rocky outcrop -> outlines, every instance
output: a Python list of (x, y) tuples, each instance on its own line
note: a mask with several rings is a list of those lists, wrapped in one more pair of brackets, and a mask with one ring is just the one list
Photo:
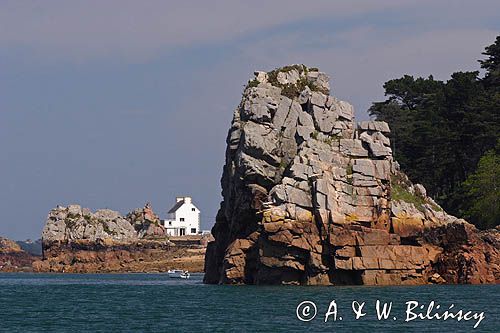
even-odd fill
[(433, 270), (443, 278), (443, 280), (449, 283), (469, 283), (473, 284), (486, 283), (500, 283), (500, 228), (486, 231), (478, 231), (473, 225), (466, 223), (450, 223), (439, 228), (433, 228), (423, 233), (423, 237), (424, 241), (441, 246), (443, 250), (433, 266)]
[(30, 271), (32, 264), (38, 257), (26, 252), (15, 242), (6, 238), (0, 237), (0, 272)]
[(447, 214), (426, 194), (425, 187), (411, 183), (393, 159), (389, 136), (390, 130), (386, 123), (375, 121), (354, 122), (353, 106), (329, 95), (328, 76), (318, 70), (295, 64), (269, 72), (257, 72), (244, 91), (241, 102), (234, 113), (227, 139), (226, 159), (221, 182), (223, 199), (212, 232), (216, 240), (209, 243), (205, 263), (205, 283), (290, 284), (396, 284), (499, 282), (498, 250), (498, 233), (481, 234), (470, 224)]
[(127, 214), (126, 218), (136, 231), (139, 238), (154, 239), (159, 238), (166, 237), (166, 232), (164, 227), (160, 223), (160, 219), (153, 211), (150, 203), (147, 203), (143, 209), (137, 209), (128, 214)]
[(124, 217), (118, 212), (108, 209), (102, 209), (98, 210), (94, 213), (87, 208), (83, 208), (78, 205), (70, 205), (66, 207), (59, 206), (51, 210), (49, 214), (44, 228), (42, 232), (42, 241), (44, 245), (53, 242), (70, 242), (80, 240), (88, 240), (92, 242), (112, 241), (117, 242), (129, 242), (147, 238), (157, 239), (166, 237), (166, 233), (164, 228), (160, 223), (160, 219), (153, 211), (151, 206), (148, 202), (143, 209), (136, 209)]
[(182, 248), (169, 241), (164, 228), (148, 202), (144, 208), (135, 210), (124, 217), (117, 212), (107, 209), (103, 209), (93, 212), (78, 205), (71, 205), (67, 207), (58, 206), (49, 213), (42, 235), (43, 259), (32, 264), (35, 271), (67, 272), (85, 273), (90, 272), (159, 272), (174, 268), (188, 269), (192, 271), (201, 271), (203, 267), (203, 260), (199, 250)]
[(136, 240), (139, 238), (133, 223), (120, 215), (118, 212), (107, 209), (102, 209), (98, 210), (94, 213), (87, 208), (83, 208), (78, 205), (70, 205), (66, 207), (59, 206), (51, 210), (42, 233), (42, 239), (44, 250), (48, 244), (59, 242), (72, 242), (80, 240), (87, 240), (91, 242), (118, 241), (128, 242)]

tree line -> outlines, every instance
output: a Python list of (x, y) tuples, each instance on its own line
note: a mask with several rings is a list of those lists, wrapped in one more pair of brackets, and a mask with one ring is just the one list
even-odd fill
[(391, 128), (391, 137), (393, 153), (401, 168), (413, 181), (424, 185), (430, 195), (449, 213), (466, 219), (480, 228), (491, 228), (500, 224), (500, 116), (500, 35), (493, 44), (486, 47), (483, 54), (485, 58), (479, 61), (485, 75), (480, 75), (479, 71), (455, 72), (448, 81), (435, 80), (432, 75), (425, 78), (406, 75), (400, 78), (388, 81), (384, 85), (386, 100), (373, 103), (368, 112), (377, 119), (388, 122)]

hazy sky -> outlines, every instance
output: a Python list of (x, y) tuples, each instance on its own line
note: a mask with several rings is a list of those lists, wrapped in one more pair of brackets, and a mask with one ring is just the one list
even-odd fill
[(177, 195), (191, 195), (202, 212), (202, 229), (211, 228), (221, 198), (219, 182), (224, 161), (225, 137), (244, 85), (256, 69), (269, 70), (289, 63), (302, 63), (319, 68), (331, 75), (332, 94), (353, 104), (358, 118), (367, 119), (366, 110), (372, 101), (383, 99), (382, 84), (389, 79), (409, 74), (447, 79), (454, 70), (477, 70), (482, 51), (500, 32), (500, 1), (404, 1), (400, 0), (332, 1), (206, 1), (11, 1), (1, 0), (0, 9), (0, 235), (16, 239), (38, 238), (49, 210), (58, 204), (78, 203), (91, 209), (110, 208), (125, 213), (149, 201), (163, 218)]

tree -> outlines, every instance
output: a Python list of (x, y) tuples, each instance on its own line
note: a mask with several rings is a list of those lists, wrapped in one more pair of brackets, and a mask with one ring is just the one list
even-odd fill
[(495, 147), (500, 131), (500, 35), (494, 44), (487, 47), (484, 53), (488, 58), (479, 62), (486, 71), (485, 77), (480, 79), (478, 71), (453, 73), (447, 82), (436, 80), (431, 76), (424, 78), (415, 78), (408, 75), (384, 83), (386, 101), (373, 103), (368, 113), (378, 120), (387, 121), (391, 128), (391, 136), (393, 152), (401, 167), (413, 181), (421, 183), (428, 189), (428, 193), (433, 197), (449, 212), (459, 216), (467, 210), (470, 195), (463, 185), (469, 176), (476, 171), (479, 160), (489, 150)]
[(465, 217), (477, 226), (481, 228), (489, 228), (494, 227), (500, 224), (500, 139), (496, 149), (488, 151), (480, 160), (478, 164), (477, 169), (474, 173), (470, 175), (464, 184), (468, 197), (469, 206), (465, 213)]
[(487, 56), (488, 58), (484, 60), (479, 60), (482, 68), (486, 70), (484, 81), (488, 86), (499, 88), (500, 86), (500, 36), (496, 36), (496, 42), (491, 45), (486, 47), (484, 52), (482, 54)]

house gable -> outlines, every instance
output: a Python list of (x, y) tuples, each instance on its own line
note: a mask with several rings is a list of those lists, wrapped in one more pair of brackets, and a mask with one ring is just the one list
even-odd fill
[(163, 222), (165, 227), (167, 228), (167, 233), (171, 235), (189, 235), (198, 234), (200, 231), (200, 211), (192, 202), (191, 197), (177, 197), (174, 205), (168, 212), (169, 218)]

